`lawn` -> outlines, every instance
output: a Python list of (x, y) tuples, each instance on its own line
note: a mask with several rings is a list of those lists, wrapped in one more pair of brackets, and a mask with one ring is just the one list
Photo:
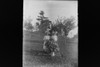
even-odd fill
[(77, 38), (69, 39), (65, 39), (65, 37), (59, 36), (58, 41), (59, 46), (60, 48), (60, 52), (61, 52), (63, 56), (62, 57), (56, 56), (58, 57), (51, 57), (47, 55), (41, 55), (44, 53), (42, 47), (43, 41), (43, 37), (44, 35), (39, 32), (34, 32), (24, 31), (23, 34), (23, 46), (24, 50), (23, 48), (23, 53), (24, 67), (77, 67), (77, 44), (78, 46), (77, 42)]

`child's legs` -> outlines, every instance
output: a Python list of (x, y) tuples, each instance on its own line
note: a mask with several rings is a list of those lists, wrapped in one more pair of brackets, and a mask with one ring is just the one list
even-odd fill
[(43, 45), (43, 49), (46, 49), (46, 44), (48, 40), (45, 40)]

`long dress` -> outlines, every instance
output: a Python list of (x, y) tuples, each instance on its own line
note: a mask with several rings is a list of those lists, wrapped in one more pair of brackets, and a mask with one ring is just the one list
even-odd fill
[(57, 35), (53, 35), (52, 38), (54, 42), (54, 45), (57, 50), (59, 50), (58, 43), (57, 45), (58, 37)]

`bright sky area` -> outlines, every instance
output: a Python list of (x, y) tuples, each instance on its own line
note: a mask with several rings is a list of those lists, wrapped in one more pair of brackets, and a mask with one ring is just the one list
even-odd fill
[[(50, 20), (53, 21), (57, 19), (59, 17), (64, 17), (68, 18), (72, 16), (76, 17), (75, 18), (76, 24), (77, 26), (78, 20), (77, 22), (78, 13), (77, 9), (78, 11), (78, 5), (77, 7), (78, 2), (76, 1), (40, 1), (28, 0), (24, 0), (23, 16), (23, 19), (27, 20), (25, 19), (30, 18), (32, 18), (33, 19), (32, 24), (34, 24), (37, 20), (36, 19), (39, 14), (40, 10), (43, 10), (45, 12), (45, 16), (49, 17)], [(76, 33), (78, 28), (76, 28), (72, 31), (74, 31), (73, 35), (76, 34), (78, 33)]]

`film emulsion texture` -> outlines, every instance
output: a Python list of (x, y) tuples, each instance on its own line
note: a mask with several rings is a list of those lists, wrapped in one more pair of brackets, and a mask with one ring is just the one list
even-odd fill
[(28, 0), (24, 0), (23, 11), (23, 67), (78, 67), (78, 2), (76, 1), (38, 1)]

